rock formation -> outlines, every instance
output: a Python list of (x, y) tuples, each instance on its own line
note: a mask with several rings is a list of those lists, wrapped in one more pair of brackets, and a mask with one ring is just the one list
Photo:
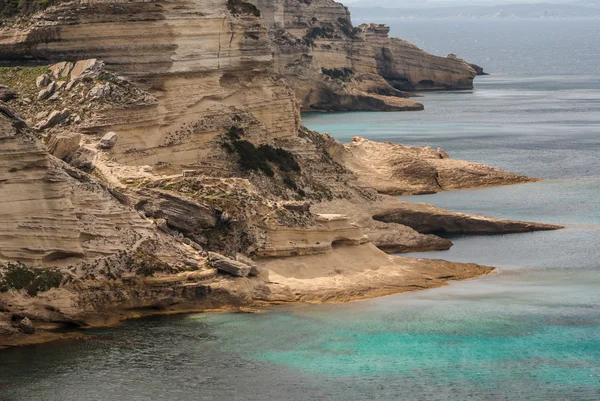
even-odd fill
[(420, 147), (404, 146), (399, 144), (376, 142), (359, 137), (355, 137), (350, 143), (343, 145), (334, 140), (330, 141), (328, 151), (332, 158), (348, 168), (359, 176), (359, 181), (374, 188), (380, 193), (392, 195), (409, 195), (435, 193), (446, 190), (513, 184), (529, 182), (536, 180), (524, 176), (511, 173), (479, 163), (475, 163), (452, 159), (448, 155), (443, 149), (434, 150), (428, 147)]
[[(260, 2), (187, 0), (182, 3), (154, 2), (59, 2), (18, 23), (6, 23), (0, 30), (0, 59), (12, 66), (0, 69), (0, 80), (7, 103), (0, 104), (0, 346), (53, 339), (51, 328), (107, 326), (136, 315), (190, 311), (268, 303), (342, 301), (444, 285), (448, 280), (474, 277), (490, 272), (491, 267), (390, 256), (385, 253), (448, 249), (452, 243), (433, 234), (441, 232), (517, 232), (558, 228), (553, 226), (488, 218), (444, 211), (431, 206), (401, 201), (383, 193), (437, 190), (432, 179), (445, 188), (521, 182), (527, 179), (483, 166), (450, 160), (444, 152), (357, 140), (346, 146), (302, 126), (296, 92), (305, 108), (386, 109), (420, 108), (396, 88), (405, 76), (416, 88), (424, 79), (453, 86), (468, 85), (474, 71), (455, 58), (434, 58), (414, 49), (405, 53), (381, 26), (352, 27), (346, 8), (330, 0)], [(417, 59), (406, 72), (400, 68), (400, 57)]]
[(389, 37), (389, 26), (374, 24), (364, 24), (358, 27), (353, 27), (348, 9), (341, 4), (331, 0), (280, 0), (276, 1), (262, 0), (251, 0), (260, 11), (262, 19), (271, 29), (275, 51), (275, 67), (292, 85), (305, 110), (420, 110), (423, 106), (407, 98), (409, 94), (403, 91), (443, 89), (468, 89), (473, 87), (473, 80), (476, 74), (469, 64), (453, 55), (446, 57), (433, 56), (405, 41)]

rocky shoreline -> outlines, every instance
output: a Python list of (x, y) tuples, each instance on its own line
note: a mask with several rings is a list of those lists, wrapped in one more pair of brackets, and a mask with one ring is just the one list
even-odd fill
[(0, 56), (7, 66), (0, 68), (0, 307), (0, 347), (47, 341), (65, 336), (77, 336), (86, 328), (118, 324), (121, 320), (153, 314), (193, 312), (297, 302), (338, 302), (434, 287), (491, 273), (493, 267), (390, 256), (394, 253), (448, 249), (453, 244), (436, 233), (511, 233), (561, 228), (553, 225), (514, 221), (450, 212), (423, 204), (402, 201), (390, 195), (438, 192), (442, 190), (530, 182), (529, 178), (479, 164), (451, 159), (442, 149), (418, 148), (357, 138), (345, 145), (301, 125), (300, 110), (395, 110), (420, 109), (405, 90), (470, 88), (476, 72), (457, 56), (435, 57), (399, 39), (389, 38), (386, 26), (369, 24), (353, 27), (346, 7), (331, 0), (231, 1), (204, 2), (192, 0), (181, 6), (160, 2), (56, 2), (32, 15), (14, 17), (0, 27)]

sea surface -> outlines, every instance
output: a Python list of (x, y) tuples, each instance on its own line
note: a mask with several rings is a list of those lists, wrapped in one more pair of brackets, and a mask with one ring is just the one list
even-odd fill
[[(514, 55), (500, 54), (496, 46), (480, 46), (481, 61), (507, 59), (492, 67), (503, 74), (477, 78), (475, 90), (446, 93), (427, 93), (420, 99), (426, 108), (424, 112), (315, 114), (303, 116), (305, 125), (345, 141), (357, 136), (421, 146), (444, 147), (452, 157), (484, 162), (516, 172), (546, 179), (537, 183), (406, 197), (457, 211), (566, 225), (565, 230), (511, 235), (453, 237), (454, 247), (448, 251), (415, 254), (410, 256), (474, 262), (498, 266), (497, 273), (479, 279), (453, 283), (447, 287), (344, 304), (276, 307), (262, 314), (200, 314), (131, 321), (118, 328), (94, 330), (89, 338), (0, 351), (0, 401), (142, 400), (171, 401), (206, 400), (324, 400), (331, 401), (376, 400), (460, 401), (469, 400), (600, 401), (600, 84), (598, 52), (591, 62), (587, 57), (590, 27), (571, 24), (533, 49), (527, 39), (539, 34), (537, 26), (516, 26), (516, 21), (496, 22), (486, 30)], [(444, 38), (457, 38), (456, 48), (467, 48), (484, 34), (482, 25), (461, 25), (453, 35), (439, 32), (439, 22), (420, 21), (409, 28), (443, 50)], [(560, 49), (568, 48), (572, 55), (581, 43), (582, 59), (565, 61)], [(556, 63), (573, 67), (558, 71), (543, 57), (554, 48)], [(539, 57), (536, 69), (523, 72), (519, 60)]]

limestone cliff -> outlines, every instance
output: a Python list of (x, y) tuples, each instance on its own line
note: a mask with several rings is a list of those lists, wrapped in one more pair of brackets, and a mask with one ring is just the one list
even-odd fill
[(405, 41), (389, 37), (389, 27), (375, 24), (365, 24), (358, 27), (353, 27), (348, 9), (341, 4), (331, 0), (314, 0), (310, 1), (292, 0), (251, 0), (262, 13), (262, 19), (270, 27), (275, 47), (275, 69), (290, 82), (305, 110), (419, 110), (423, 106), (407, 99), (407, 90), (458, 89), (472, 88), (476, 73), (466, 62), (452, 55), (445, 57), (434, 56)]
[[(392, 257), (383, 252), (406, 252), (449, 248), (452, 243), (433, 234), (440, 232), (517, 232), (558, 228), (542, 224), (509, 221), (444, 211), (430, 206), (404, 202), (383, 194), (384, 188), (371, 185), (373, 180), (397, 179), (392, 186), (415, 189), (443, 174), (446, 187), (464, 183), (463, 165), (430, 157), (430, 151), (409, 149), (410, 162), (420, 167), (415, 170), (397, 170), (398, 149), (384, 143), (390, 157), (375, 166), (364, 162), (374, 153), (344, 147), (331, 138), (302, 127), (295, 92), (301, 96), (303, 104), (313, 108), (398, 110), (421, 107), (408, 100), (381, 75), (382, 66), (400, 75), (398, 64), (377, 62), (376, 52), (392, 46), (385, 35), (369, 32), (375, 27), (352, 28), (347, 10), (331, 0), (250, 3), (239, 0), (189, 0), (181, 2), (60, 2), (0, 30), (0, 59), (11, 67), (0, 68), (1, 95), (0, 116), (0, 338), (19, 338), (37, 328), (85, 327), (112, 324), (131, 316), (279, 302), (348, 300), (444, 285), (448, 280), (474, 277), (492, 270), (484, 266)], [(458, 81), (441, 58), (434, 79)], [(476, 181), (476, 185), (501, 183), (511, 177), (487, 174)], [(417, 72), (411, 79), (429, 79), (425, 72)]]
[(356, 136), (350, 143), (342, 145), (335, 141), (331, 141), (327, 151), (336, 160), (357, 174), (361, 182), (374, 188), (380, 193), (392, 195), (409, 195), (433, 193), (449, 190), (530, 182), (536, 180), (520, 175), (511, 173), (479, 163), (475, 163), (453, 159), (442, 149), (434, 150), (428, 147), (412, 147), (399, 144), (375, 142)]
[[(11, 65), (26, 63), (46, 64), (53, 62), (99, 59), (106, 63), (106, 68), (128, 77), (158, 100), (158, 104), (121, 108), (100, 115), (85, 130), (89, 132), (119, 131), (121, 140), (113, 152), (119, 161), (131, 164), (166, 164), (171, 162), (175, 153), (180, 164), (194, 161), (205, 154), (202, 144), (226, 123), (231, 109), (240, 108), (252, 114), (275, 137), (295, 136), (300, 123), (299, 110), (292, 90), (275, 74), (268, 30), (256, 16), (228, 6), (226, 0), (188, 1), (181, 2), (120, 2), (104, 1), (82, 2), (60, 2), (22, 23), (4, 26), (0, 30), (0, 60)], [(205, 126), (196, 122), (210, 120)]]

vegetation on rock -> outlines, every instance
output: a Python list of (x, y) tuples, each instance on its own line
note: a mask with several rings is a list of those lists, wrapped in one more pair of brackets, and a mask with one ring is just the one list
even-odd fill
[(323, 74), (335, 79), (340, 79), (347, 82), (354, 73), (354, 71), (350, 68), (346, 68), (346, 67), (339, 69), (338, 68), (328, 69), (324, 67), (322, 67), (322, 72)]
[(34, 296), (41, 292), (51, 290), (49, 289), (59, 287), (63, 278), (61, 273), (56, 269), (34, 269), (27, 266), (20, 262), (8, 263), (5, 268), (0, 269), (0, 292), (5, 292), (12, 289), (17, 290), (21, 290), (25, 289), (29, 295)]
[(261, 16), (260, 10), (252, 4), (241, 0), (228, 0), (227, 6), (232, 15), (252, 15), (257, 17)]
[(230, 142), (224, 142), (222, 146), (231, 154), (236, 154), (238, 157), (238, 162), (241, 169), (248, 170), (261, 171), (270, 177), (274, 177), (274, 171), (270, 164), (276, 165), (282, 172), (296, 172), (300, 171), (300, 167), (292, 153), (282, 148), (277, 148), (267, 144), (262, 144), (257, 147), (252, 143), (246, 140), (241, 139), (244, 132), (243, 128), (237, 126), (233, 126), (225, 133)]
[(21, 14), (22, 15), (30, 15), (43, 10), (54, 3), (56, 0), (0, 0), (0, 16), (5, 17), (9, 17)]
[(171, 267), (166, 263), (162, 261), (155, 256), (143, 251), (136, 251), (135, 253), (128, 256), (125, 262), (126, 266), (132, 271), (139, 275), (142, 275), (146, 277), (152, 276), (158, 272), (172, 272)]

